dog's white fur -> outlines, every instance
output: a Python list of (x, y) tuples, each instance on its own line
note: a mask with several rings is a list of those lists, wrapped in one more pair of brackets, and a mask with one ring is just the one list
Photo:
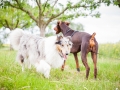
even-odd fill
[(70, 53), (71, 46), (72, 48), (72, 43), (68, 37), (63, 37), (58, 39), (58, 37), (56, 36), (52, 36), (48, 38), (44, 38), (37, 36), (29, 34), (24, 33), (23, 30), (19, 29), (20, 30), (15, 30), (10, 33), (10, 41), (12, 46), (15, 50), (19, 50), (18, 51), (17, 55), (16, 60), (20, 62), (22, 66), (22, 71), (24, 71), (24, 65), (27, 65), (29, 69), (30, 67), (31, 69), (31, 65), (33, 65), (36, 69), (36, 71), (42, 73), (47, 78), (49, 78), (50, 74), (50, 69), (52, 68), (56, 68), (61, 67), (63, 63), (66, 58), (67, 55), (65, 55)]

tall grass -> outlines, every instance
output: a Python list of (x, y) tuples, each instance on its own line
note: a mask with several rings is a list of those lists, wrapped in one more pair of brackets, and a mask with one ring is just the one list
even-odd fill
[[(91, 57), (88, 57), (88, 62), (91, 69), (90, 68), (90, 73), (89, 78), (87, 81), (85, 78), (85, 68), (82, 63), (80, 57), (80, 55), (78, 55), (79, 57), (80, 69), (81, 69), (80, 73), (77, 72), (75, 68), (76, 67), (75, 64), (73, 55), (71, 54), (68, 59), (66, 65), (65, 69), (63, 72), (59, 69), (51, 69), (51, 74), (50, 79), (43, 78), (45, 77), (39, 73), (36, 72), (34, 67), (30, 70), (26, 69), (25, 72), (21, 72), (21, 67), (16, 61), (15, 63), (16, 51), (9, 51), (9, 48), (4, 48), (0, 49), (0, 90), (120, 90), (120, 60), (116, 59), (115, 58), (119, 58), (119, 53), (116, 55), (116, 52), (114, 53), (115, 55), (111, 56), (111, 55), (113, 55), (110, 53), (115, 51), (114, 45), (112, 44), (107, 46), (107, 44), (104, 45), (100, 45), (99, 53), (103, 55), (100, 56), (99, 54), (98, 61), (98, 76), (97, 80), (94, 80), (93, 69), (94, 69), (93, 64)], [(115, 47), (116, 47), (120, 48), (120, 46), (118, 45), (117, 47), (115, 44)], [(120, 53), (120, 49), (118, 50)], [(109, 48), (109, 50), (106, 49)], [(109, 53), (111, 54), (109, 55), (108, 55)], [(115, 57), (114, 58), (110, 58), (113, 57)]]
[(120, 61), (120, 42), (119, 42), (115, 44), (108, 43), (106, 44), (100, 44), (99, 47), (99, 57), (105, 57), (110, 58), (119, 59)]

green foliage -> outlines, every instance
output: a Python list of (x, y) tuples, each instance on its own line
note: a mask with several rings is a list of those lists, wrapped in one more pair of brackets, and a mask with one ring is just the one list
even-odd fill
[[(0, 49), (0, 90), (40, 90), (117, 90), (115, 89), (119, 90), (120, 88), (120, 60), (113, 59), (105, 56), (102, 57), (104, 58), (98, 58), (98, 65), (97, 63), (98, 71), (98, 76), (97, 80), (94, 80), (93, 75), (94, 70), (93, 63), (91, 57), (88, 57), (88, 63), (90, 67), (90, 73), (89, 78), (87, 81), (85, 78), (85, 67), (84, 67), (80, 58), (80, 56), (78, 53), (79, 58), (80, 68), (81, 69), (80, 73), (76, 72), (74, 59), (73, 55), (69, 55), (69, 57), (67, 61), (65, 69), (63, 72), (59, 69), (51, 69), (51, 74), (50, 79), (45, 79), (44, 76), (39, 73), (38, 74), (35, 70), (35, 68), (33, 68), (30, 70), (26, 69), (25, 72), (23, 72), (21, 71), (21, 67), (16, 61), (15, 63), (16, 51), (9, 51), (9, 50), (8, 46), (7, 48), (3, 47), (5, 48)], [(100, 49), (102, 49), (101, 47)]]
[(20, 10), (10, 7), (6, 6), (7, 7), (0, 8), (0, 13), (3, 13), (1, 14), (0, 15), (0, 29), (1, 27), (10, 28), (8, 29), (12, 30), (16, 28), (27, 28), (31, 26), (33, 22), (32, 18), (31, 20), (30, 18), (27, 14), (26, 16), (26, 13), (25, 13)]
[[(11, 15), (6, 14), (7, 11), (2, 11), (5, 15), (6, 16), (7, 15), (7, 17), (1, 16), (0, 18), (2, 19), (0, 22), (2, 22), (2, 24), (0, 26), (1, 28), (2, 26), (6, 27), (6, 21), (9, 23), (9, 27), (7, 24), (7, 27), (12, 28), (12, 29), (17, 27), (14, 27), (17, 25), (18, 21), (21, 22), (19, 27), (21, 28), (21, 25), (27, 27), (31, 26), (32, 23), (35, 23), (40, 28), (41, 32), (41, 36), (44, 36), (45, 34), (45, 30), (49, 23), (57, 19), (58, 20), (72, 20), (81, 16), (85, 16), (83, 17), (90, 16), (99, 18), (100, 17), (100, 13), (97, 11), (95, 11), (96, 9), (100, 7), (101, 3), (105, 3), (108, 7), (110, 4), (114, 4), (117, 5), (119, 0), (97, 0), (99, 1), (93, 0), (79, 0), (75, 2), (76, 1), (70, 0), (65, 0), (62, 2), (60, 2), (60, 0), (26, 0), (2, 0), (2, 2), (0, 4), (0, 8), (3, 9), (9, 9), (9, 10), (10, 11), (8, 12), (12, 12), (13, 15), (9, 14)], [(14, 13), (16, 9), (18, 10), (17, 13), (20, 12), (21, 12), (20, 15)], [(10, 9), (10, 8), (15, 8), (13, 12), (13, 10), (11, 11)], [(5, 17), (7, 20), (4, 20)], [(30, 4), (33, 3), (35, 4)], [(24, 15), (23, 13), (24, 11)], [(16, 17), (17, 15), (17, 19)], [(30, 2), (32, 3), (29, 3)], [(19, 11), (20, 10), (22, 11)], [(11, 17), (13, 18), (10, 18)]]

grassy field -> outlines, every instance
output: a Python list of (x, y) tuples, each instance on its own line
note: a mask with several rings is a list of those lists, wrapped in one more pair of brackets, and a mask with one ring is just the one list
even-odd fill
[[(97, 80), (94, 80), (93, 69), (93, 63), (91, 57), (90, 59), (90, 54), (88, 57), (88, 62), (91, 69), (90, 72), (89, 78), (87, 81), (85, 78), (85, 68), (82, 63), (79, 54), (79, 60), (81, 71), (80, 73), (77, 72), (75, 68), (76, 67), (75, 64), (74, 60), (73, 55), (70, 55), (68, 60), (64, 71), (63, 72), (59, 69), (52, 69), (50, 79), (46, 79), (40, 74), (36, 72), (34, 68), (33, 68), (30, 70), (26, 69), (25, 72), (21, 72), (21, 67), (16, 61), (15, 63), (16, 52), (14, 51), (10, 51), (9, 48), (1, 48), (0, 51), (0, 90), (120, 90), (120, 62), (119, 58), (120, 54), (120, 45), (116, 44), (119, 46), (114, 45), (114, 47), (110, 45), (109, 47), (105, 44), (106, 45), (100, 45), (100, 49), (99, 51), (100, 55), (98, 57), (98, 76)], [(112, 48), (114, 48), (114, 49), (112, 51)], [(115, 55), (111, 55), (112, 53)], [(113, 51), (114, 50), (114, 54)], [(117, 56), (116, 54), (117, 52)]]

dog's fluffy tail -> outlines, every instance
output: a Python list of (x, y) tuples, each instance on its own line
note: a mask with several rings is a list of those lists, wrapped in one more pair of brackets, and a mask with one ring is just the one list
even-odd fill
[(24, 33), (22, 29), (16, 29), (12, 31), (9, 36), (10, 40), (10, 45), (11, 43), (12, 47), (14, 50), (18, 50), (20, 41), (20, 39)]
[(89, 41), (91, 49), (95, 44), (94, 40), (96, 33), (94, 32), (91, 36), (90, 40)]

